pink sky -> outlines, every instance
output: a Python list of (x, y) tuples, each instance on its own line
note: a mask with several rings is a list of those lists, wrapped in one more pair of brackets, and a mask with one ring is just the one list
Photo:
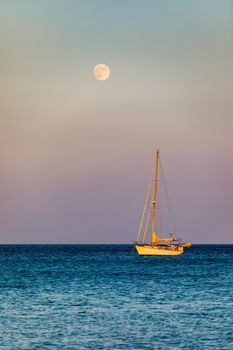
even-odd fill
[[(105, 20), (101, 20), (101, 4), (94, 10), (83, 2), (61, 4), (51, 1), (48, 9), (43, 2), (26, 7), (26, 3), (13, 6), (6, 2), (1, 5), (1, 11), (4, 15), (0, 25), (3, 35), (0, 39), (3, 55), (0, 71), (2, 78), (0, 90), (1, 108), (1, 144), (0, 153), (1, 165), (0, 200), (1, 210), (0, 243), (123, 243), (132, 241), (136, 236), (155, 149), (160, 148), (175, 216), (177, 229), (185, 240), (197, 243), (233, 243), (232, 233), (233, 221), (233, 136), (232, 102), (233, 84), (232, 3), (227, 1), (222, 3), (207, 1), (203, 4), (192, 1), (182, 7), (179, 2), (169, 7), (165, 4), (156, 9), (153, 2), (135, 4), (133, 17), (131, 8), (110, 4), (104, 7), (106, 13)], [(113, 73), (107, 82), (97, 82), (92, 75), (93, 66), (98, 63), (108, 63)]]

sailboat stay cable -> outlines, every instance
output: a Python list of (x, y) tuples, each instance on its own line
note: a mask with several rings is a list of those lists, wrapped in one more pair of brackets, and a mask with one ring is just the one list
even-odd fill
[[(161, 192), (159, 186), (158, 187), (158, 192), (157, 197), (158, 195), (157, 204), (157, 213), (156, 228), (155, 232), (158, 234), (161, 234), (162, 232), (162, 220), (161, 209), (161, 205), (160, 192)], [(159, 180), (158, 181), (159, 183)]]
[(149, 207), (148, 206), (148, 211), (146, 223), (143, 237), (143, 241), (141, 242), (145, 243), (147, 232), (149, 222), (150, 214), (150, 213), (152, 209), (152, 204), (153, 206), (152, 201)]
[(152, 169), (150, 178), (147, 191), (146, 196), (145, 202), (143, 210), (140, 224), (137, 237), (137, 241), (139, 241), (141, 233), (142, 227), (144, 220), (146, 210), (148, 202), (149, 196), (151, 190), (151, 186), (153, 177), (153, 166)]
[(159, 159), (161, 172), (162, 176), (163, 185), (164, 185), (165, 200), (167, 203), (168, 214), (171, 227), (174, 229), (174, 233), (176, 234), (176, 228), (175, 221), (172, 209), (172, 205), (168, 190), (168, 189), (164, 172), (162, 164), (161, 159)]

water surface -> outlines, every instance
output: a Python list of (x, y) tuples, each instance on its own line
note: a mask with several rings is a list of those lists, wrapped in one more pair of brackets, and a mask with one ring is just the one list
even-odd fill
[(37, 349), (101, 350), (178, 349), (228, 349), (233, 350), (233, 245), (195, 245), (179, 257), (141, 257), (132, 251), (132, 247), (127, 245), (0, 245), (0, 252), (0, 328), (0, 350)]

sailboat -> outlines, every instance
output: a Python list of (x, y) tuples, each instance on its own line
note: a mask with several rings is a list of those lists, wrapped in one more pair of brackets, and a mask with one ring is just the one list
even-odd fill
[[(179, 237), (178, 239), (173, 237), (174, 233), (170, 233), (168, 238), (164, 238), (160, 237), (156, 231), (158, 218), (157, 219), (158, 201), (158, 188), (159, 174), (160, 154), (159, 150), (156, 151), (155, 168), (155, 172), (151, 177), (148, 188), (144, 207), (138, 233), (136, 242), (134, 242), (134, 246), (137, 251), (139, 255), (160, 256), (178, 256), (183, 253), (185, 248), (191, 247), (192, 243), (184, 243)], [(150, 220), (151, 222), (151, 232), (150, 239), (149, 243), (146, 242), (148, 227)], [(141, 241), (142, 232), (142, 228), (145, 226), (143, 236)], [(153, 193), (151, 189), (153, 182), (154, 184), (153, 189)], [(148, 210), (146, 220), (145, 217), (146, 211)], [(152, 195), (151, 201), (148, 199)]]

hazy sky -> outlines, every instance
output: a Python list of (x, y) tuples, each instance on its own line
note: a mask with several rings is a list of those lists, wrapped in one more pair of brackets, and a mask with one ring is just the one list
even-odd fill
[[(129, 242), (136, 238), (155, 149), (160, 148), (178, 233), (187, 241), (198, 243), (233, 243), (233, 6), (233, 2), (225, 0), (179, 0), (175, 1), (135, 0), (40, 0), (0, 0), (0, 158), (1, 162), (0, 181), (0, 243), (120, 243)], [(112, 74), (108, 81), (100, 82), (94, 79), (92, 73), (93, 65), (104, 62), (110, 66)]]

